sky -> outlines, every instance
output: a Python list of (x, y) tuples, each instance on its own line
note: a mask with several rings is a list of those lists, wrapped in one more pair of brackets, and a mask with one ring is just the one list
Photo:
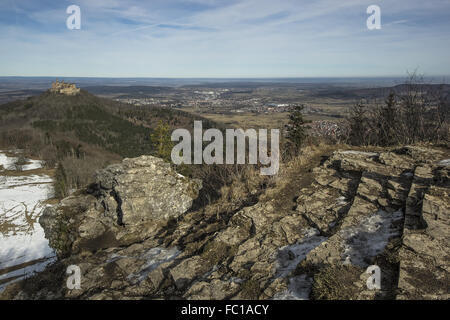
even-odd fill
[[(450, 0), (215, 0), (69, 0), (0, 0), (0, 76), (128, 77), (208, 77), (212, 78), (243, 77), (358, 77), (403, 76), (416, 70), (426, 76), (450, 76)], [(370, 15), (366, 11), (369, 5), (378, 5), (381, 10), (381, 30), (368, 30), (366, 22)], [(65, 11), (69, 5), (79, 5), (81, 14), (81, 29), (67, 29), (66, 21), (70, 15)]]

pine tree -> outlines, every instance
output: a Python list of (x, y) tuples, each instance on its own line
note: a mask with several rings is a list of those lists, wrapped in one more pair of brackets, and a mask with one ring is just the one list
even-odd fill
[(306, 136), (305, 128), (302, 126), (306, 123), (303, 118), (302, 110), (304, 109), (304, 105), (298, 105), (293, 107), (292, 108), (289, 117), (289, 122), (287, 126), (287, 137), (293, 149), (294, 148), (296, 153), (300, 148), (303, 143)]
[(170, 128), (168, 124), (163, 122), (164, 121), (159, 121), (158, 125), (151, 136), (152, 143), (156, 151), (157, 156), (169, 162), (171, 158), (171, 153), (173, 146), (173, 142), (171, 141)]
[(359, 103), (355, 105), (350, 108), (350, 114), (348, 119), (349, 131), (349, 140), (350, 144), (355, 145), (363, 145), (367, 144), (367, 136), (368, 124), (365, 105), (363, 103)]
[(67, 196), (68, 195), (68, 191), (67, 176), (65, 172), (65, 170), (62, 164), (60, 163), (59, 163), (56, 170), (54, 180), (54, 190), (55, 196), (56, 198), (61, 199)]

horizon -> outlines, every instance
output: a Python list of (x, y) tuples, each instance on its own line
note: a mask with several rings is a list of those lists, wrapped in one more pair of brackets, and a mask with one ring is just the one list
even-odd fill
[[(0, 76), (0, 89), (5, 90), (20, 90), (24, 89), (35, 90), (44, 90), (49, 88), (54, 81), (58, 80), (76, 84), (80, 88), (88, 90), (93, 87), (131, 87), (135, 86), (146, 87), (169, 87), (198, 86), (216, 86), (221, 84), (227, 86), (238, 86), (253, 85), (265, 86), (270, 85), (291, 86), (314, 85), (330, 85), (338, 87), (358, 87), (362, 88), (379, 87), (391, 87), (408, 83), (409, 75), (395, 77), (290, 77), (230, 78), (205, 78), (185, 77), (181, 78), (175, 77), (74, 77), (32, 76)], [(424, 76), (418, 75), (417, 79), (425, 84), (444, 85), (449, 83), (450, 76)]]
[[(191, 79), (222, 80), (220, 79), (229, 80), (282, 80), (319, 79), (404, 79), (408, 78), (408, 72), (404, 75), (386, 76), (381, 75), (379, 76), (326, 76), (294, 77), (281, 77), (283, 76), (275, 77), (222, 77), (218, 76), (214, 77), (199, 77), (189, 76), (181, 77), (176, 76), (160, 77), (150, 77), (141, 76), (143, 77), (123, 76), (78, 76), (38, 75), (30, 76), (14, 75), (0, 76), (0, 79), (13, 78), (31, 78), (54, 79), (187, 79), (187, 80)], [(426, 79), (446, 78), (450, 76), (450, 74), (443, 74), (441, 75), (417, 75)]]

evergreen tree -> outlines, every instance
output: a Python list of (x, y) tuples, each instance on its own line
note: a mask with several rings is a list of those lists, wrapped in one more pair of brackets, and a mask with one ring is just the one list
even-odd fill
[(61, 199), (67, 196), (68, 194), (68, 189), (67, 176), (64, 168), (62, 164), (60, 163), (59, 163), (56, 170), (55, 174), (54, 183), (54, 189), (55, 197), (59, 199)]
[(365, 145), (368, 143), (367, 138), (368, 125), (367, 120), (366, 108), (363, 103), (359, 103), (350, 108), (350, 115), (348, 119), (349, 131), (349, 142), (353, 145)]
[(300, 148), (303, 143), (306, 136), (305, 128), (302, 126), (306, 123), (303, 118), (302, 110), (304, 109), (304, 105), (299, 105), (292, 107), (289, 117), (289, 122), (287, 126), (287, 138), (296, 153)]
[(171, 161), (171, 152), (173, 147), (173, 143), (171, 140), (170, 128), (168, 124), (163, 122), (164, 121), (159, 121), (158, 125), (151, 136), (151, 140), (153, 145), (156, 150), (157, 156), (167, 161)]

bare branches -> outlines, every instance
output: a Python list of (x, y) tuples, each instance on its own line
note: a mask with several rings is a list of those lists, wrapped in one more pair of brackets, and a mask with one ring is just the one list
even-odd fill
[(449, 130), (449, 100), (448, 87), (425, 84), (422, 78), (413, 73), (409, 77), (405, 84), (397, 86), (387, 97), (384, 103), (380, 104), (373, 103), (371, 107), (362, 103), (353, 107), (347, 120), (347, 142), (356, 145), (378, 145), (385, 146), (389, 145), (410, 144), (421, 142), (448, 143), (450, 137)]

